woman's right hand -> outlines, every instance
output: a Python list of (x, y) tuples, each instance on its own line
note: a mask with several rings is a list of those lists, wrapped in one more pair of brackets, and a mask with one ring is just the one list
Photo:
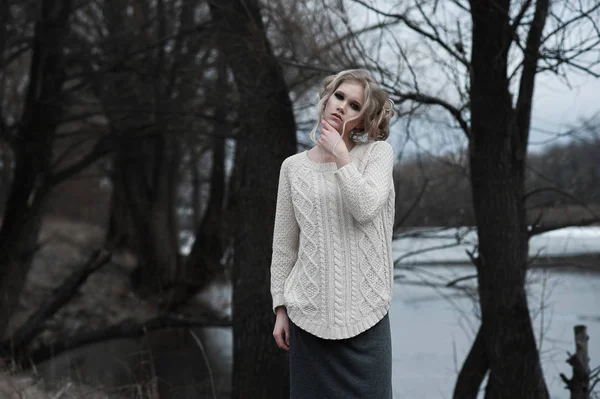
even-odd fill
[(276, 320), (273, 335), (277, 343), (278, 347), (286, 351), (289, 351), (289, 320), (285, 306), (280, 306), (276, 308)]

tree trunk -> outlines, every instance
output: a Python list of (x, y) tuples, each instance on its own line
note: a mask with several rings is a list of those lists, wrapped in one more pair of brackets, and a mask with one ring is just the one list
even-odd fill
[[(178, 170), (178, 139), (167, 134), (168, 122), (163, 115), (168, 115), (170, 103), (170, 89), (153, 77), (166, 74), (164, 66), (165, 61), (164, 46), (157, 46), (155, 51), (135, 59), (125, 59), (134, 73), (117, 69), (106, 74), (103, 79), (95, 81), (95, 90), (103, 105), (113, 133), (119, 144), (113, 159), (113, 187), (107, 241), (117, 241), (116, 249), (132, 254), (137, 267), (132, 276), (132, 285), (140, 296), (161, 294), (165, 283), (175, 280), (179, 272), (180, 263), (176, 214), (176, 193)], [(143, 26), (151, 17), (147, 2), (135, 1), (132, 16), (127, 17), (127, 2), (117, 5), (108, 2), (103, 9), (107, 27), (116, 35), (132, 26)], [(156, 39), (150, 30), (132, 39), (130, 45), (135, 48), (145, 48), (164, 37), (165, 14), (161, 10), (163, 2), (156, 2), (157, 18)], [(125, 61), (119, 58), (107, 62)], [(115, 57), (120, 57), (117, 50)]]
[[(223, 237), (225, 185), (225, 140), (224, 135), (216, 134), (211, 138), (212, 148), (212, 162), (210, 184), (210, 195), (204, 215), (195, 233), (195, 240), (190, 253), (186, 261), (184, 280), (194, 282), (195, 289), (201, 289), (219, 274), (223, 269), (221, 262), (225, 245)], [(217, 126), (213, 129), (226, 129), (225, 121), (228, 111), (227, 94), (230, 90), (227, 81), (227, 67), (225, 58), (222, 52), (218, 56), (218, 62), (217, 82), (215, 86), (216, 93), (220, 93), (217, 100), (215, 116), (216, 121), (221, 122), (221, 126)], [(194, 181), (194, 203), (198, 201), (196, 190), (198, 182)], [(197, 171), (193, 176), (196, 180)], [(195, 163), (192, 167), (197, 170)]]
[[(479, 296), (482, 318), (481, 332), (485, 354), (478, 355), (489, 364), (489, 376), (485, 399), (522, 398), (549, 398), (544, 379), (530, 317), (525, 289), (525, 281), (528, 256), (528, 232), (524, 199), (524, 177), (528, 124), (519, 123), (520, 114), (513, 109), (507, 74), (508, 51), (512, 37), (509, 15), (510, 0), (476, 1), (471, 1), (473, 24), (471, 99), (472, 135), (469, 148), (473, 203), (478, 229), (479, 256), (477, 260)], [(460, 376), (472, 376), (458, 381), (454, 397), (476, 398), (476, 392), (464, 388), (472, 381), (481, 377), (481, 360), (477, 362), (465, 362)], [(481, 349), (482, 340), (477, 340), (470, 355), (476, 356)], [(458, 396), (463, 391), (471, 395)]]
[(36, 23), (33, 40), (28, 89), (19, 130), (19, 137), (12, 146), (15, 166), (11, 189), (6, 205), (3, 222), (0, 233), (0, 337), (4, 336), (26, 280), (36, 248), (44, 201), (48, 192), (51, 175), (53, 137), (61, 114), (60, 93), (64, 78), (62, 43), (68, 33), (68, 20), (71, 9), (71, 0), (42, 0), (40, 18)]
[(560, 376), (565, 383), (567, 388), (570, 392), (570, 399), (589, 399), (593, 386), (600, 380), (596, 379), (590, 388), (590, 382), (591, 376), (589, 363), (588, 346), (589, 337), (587, 334), (587, 327), (584, 325), (577, 325), (574, 327), (575, 349), (575, 353), (570, 356), (567, 361), (572, 367), (573, 373), (572, 378), (568, 379), (562, 372)]
[(236, 148), (236, 163), (240, 163), (239, 176), (240, 182), (239, 193), (235, 193), (237, 221), (233, 275), (233, 329), (234, 335), (233, 398), (283, 398), (289, 396), (289, 385), (287, 359), (283, 352), (275, 345), (272, 335), (274, 316), (271, 310), (270, 279), (270, 264), (277, 184), (280, 165), (286, 157), (296, 152), (296, 128), (291, 104), (282, 72), (273, 56), (271, 48), (266, 38), (257, 2), (236, 0), (209, 1), (211, 13), (219, 28), (220, 37), (218, 42), (227, 58), (239, 92), (240, 114), (243, 136), (238, 138)]
[(107, 241), (119, 240), (119, 248), (132, 252), (138, 266), (133, 276), (133, 285), (143, 297), (163, 288), (163, 282), (175, 279), (179, 262), (176, 224), (173, 213), (174, 203), (173, 173), (172, 169), (176, 167), (176, 162), (172, 158), (174, 154), (169, 145), (176, 145), (161, 134), (157, 134), (152, 137), (140, 139), (128, 138), (123, 139), (115, 157), (113, 177), (113, 193)]
[(489, 361), (486, 352), (484, 332), (480, 327), (474, 343), (464, 363), (457, 380), (453, 396), (454, 399), (466, 399), (477, 398), (480, 387), (489, 369)]

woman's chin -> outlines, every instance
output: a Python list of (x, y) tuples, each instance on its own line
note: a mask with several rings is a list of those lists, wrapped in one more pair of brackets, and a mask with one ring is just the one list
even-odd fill
[(328, 123), (339, 132), (342, 130), (342, 123), (339, 119), (333, 118), (331, 118), (327, 120)]

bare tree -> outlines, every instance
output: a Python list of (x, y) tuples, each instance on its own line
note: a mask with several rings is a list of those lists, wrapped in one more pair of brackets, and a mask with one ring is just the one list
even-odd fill
[(82, 30), (80, 37), (83, 49), (88, 46), (92, 49), (80, 56), (87, 61), (82, 78), (83, 82), (91, 87), (101, 106), (102, 115), (107, 119), (108, 135), (115, 144), (110, 166), (112, 189), (107, 241), (117, 241), (119, 250), (130, 252), (138, 266), (132, 276), (132, 282), (140, 295), (160, 294), (168, 285), (172, 290), (180, 282), (185, 265), (179, 254), (179, 219), (177, 215), (182, 159), (186, 152), (184, 143), (190, 136), (206, 134), (206, 129), (198, 129), (203, 123), (207, 125), (214, 123), (214, 115), (195, 111), (208, 102), (205, 88), (209, 80), (204, 75), (209, 68), (211, 49), (203, 2), (163, 2), (106, 0), (89, 6), (81, 22)]
[[(208, 198), (205, 211), (195, 230), (195, 241), (185, 262), (182, 280), (191, 283), (194, 292), (203, 288), (219, 275), (223, 275), (225, 269), (221, 261), (225, 252), (231, 241), (227, 235), (231, 230), (227, 228), (226, 193), (226, 141), (225, 133), (233, 127), (227, 123), (228, 116), (231, 112), (229, 108), (231, 86), (228, 81), (228, 69), (225, 57), (219, 50), (217, 65), (217, 78), (214, 84), (214, 95), (212, 103), (215, 107), (215, 122), (213, 129), (221, 132), (212, 136), (208, 141), (212, 151), (210, 171), (210, 184)], [(198, 191), (197, 180), (194, 184), (194, 189)], [(196, 174), (198, 166), (192, 165)], [(181, 298), (186, 298), (184, 294)]]
[(1, 121), (3, 138), (9, 142), (15, 163), (13, 181), (18, 183), (11, 186), (4, 214), (4, 219), (0, 232), (0, 290), (2, 297), (0, 309), (0, 336), (4, 335), (11, 316), (15, 308), (31, 264), (32, 257), (36, 250), (43, 205), (52, 183), (52, 143), (62, 110), (61, 88), (65, 79), (63, 44), (69, 30), (68, 19), (71, 12), (71, 0), (45, 0), (40, 3), (39, 13), (35, 25), (32, 43), (27, 92), (20, 120), (15, 130), (8, 127)]

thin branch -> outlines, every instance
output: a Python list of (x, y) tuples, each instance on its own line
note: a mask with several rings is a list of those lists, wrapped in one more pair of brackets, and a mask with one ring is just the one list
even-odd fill
[(3, 69), (7, 67), (15, 61), (22, 55), (27, 52), (31, 50), (31, 48), (30, 44), (26, 44), (28, 45), (23, 45), (13, 51), (4, 58), (0, 64), (0, 69)]
[(439, 245), (426, 248), (407, 252), (402, 255), (394, 260), (394, 266), (396, 267), (405, 259), (417, 255), (437, 250), (452, 248), (456, 247), (456, 246), (460, 245), (460, 242), (455, 242), (457, 243)]
[(333, 69), (329, 69), (323, 68), (319, 66), (315, 66), (304, 63), (298, 62), (296, 60), (292, 60), (280, 58), (277, 58), (277, 61), (281, 64), (290, 66), (305, 70), (314, 71), (325, 74), (335, 74), (337, 71)]
[(456, 285), (457, 283), (468, 280), (475, 279), (478, 277), (477, 274), (473, 274), (475, 275), (469, 275), (458, 278), (450, 281), (451, 282), (446, 283), (446, 287), (452, 287)]
[(600, 78), (600, 73), (592, 70), (591, 67), (595, 66), (600, 64), (599, 62), (595, 62), (589, 66), (581, 65), (572, 60), (577, 56), (568, 57), (568, 58), (557, 54), (553, 56), (545, 56), (543, 61), (554, 60), (557, 62), (555, 63), (538, 69), (537, 72), (549, 71), (553, 72), (557, 72), (559, 66), (565, 64), (570, 66), (575, 69), (590, 75), (595, 78)]
[(189, 331), (195, 341), (197, 345), (200, 349), (202, 354), (205, 361), (205, 363), (209, 372), (209, 377), (211, 389), (213, 397), (213, 399), (217, 399), (214, 380), (213, 375), (212, 368), (201, 340), (200, 341), (199, 337), (191, 330)]
[(52, 165), (52, 169), (54, 169), (63, 162), (78, 149), (79, 149), (84, 145), (91, 139), (87, 138), (81, 138), (83, 139), (75, 140), (68, 145), (61, 153), (56, 155), (55, 159)]
[(588, 18), (590, 14), (599, 9), (600, 9), (600, 3), (598, 3), (590, 9), (586, 11), (582, 11), (582, 12), (571, 19), (564, 22), (551, 31), (546, 35), (545, 35), (541, 41), (542, 45), (552, 37), (558, 33), (562, 31), (570, 25), (582, 19)]
[(517, 30), (520, 25), (523, 18), (530, 6), (532, 2), (532, 0), (526, 0), (522, 5), (522, 6), (519, 12), (514, 19), (512, 23), (512, 27), (513, 35), (515, 35)]
[(465, 57), (456, 51), (448, 44), (439, 37), (436, 33), (428, 32), (419, 27), (415, 22), (410, 20), (404, 15), (387, 13), (380, 10), (361, 0), (350, 0), (361, 5), (371, 11), (382, 16), (390, 18), (395, 18), (402, 21), (407, 26), (416, 33), (418, 33), (441, 46), (445, 51), (455, 58), (469, 70), (470, 70), (470, 63)]
[(530, 197), (539, 193), (550, 191), (555, 192), (576, 202), (587, 211), (592, 217), (590, 218), (582, 219), (576, 222), (568, 222), (551, 225), (541, 226), (543, 225), (533, 225), (529, 233), (529, 237), (551, 231), (567, 227), (576, 226), (585, 226), (600, 222), (600, 216), (595, 213), (584, 201), (569, 193), (556, 187), (544, 187), (535, 189), (525, 194), (523, 200), (525, 201)]
[(518, 148), (526, 148), (531, 120), (532, 101), (539, 54), (540, 43), (549, 8), (549, 0), (537, 0), (533, 21), (530, 26), (526, 43), (518, 97), (516, 105), (516, 122), (521, 144)]
[(340, 42), (345, 42), (345, 41), (353, 39), (371, 31), (383, 29), (397, 24), (402, 21), (395, 19), (391, 21), (384, 21), (364, 28), (359, 30), (350, 32), (345, 35), (339, 36), (333, 41), (324, 45), (324, 46), (320, 48), (320, 51), (326, 51), (335, 45), (339, 45)]
[(406, 221), (411, 214), (421, 201), (426, 191), (430, 181), (426, 178), (424, 181), (422, 186), (419, 192), (415, 197), (411, 204), (408, 208), (406, 212), (398, 219), (393, 228), (393, 231), (396, 232)]
[(569, 227), (576, 227), (589, 226), (600, 222), (600, 218), (596, 217), (581, 219), (575, 221), (543, 225), (534, 226), (529, 233), (529, 237), (556, 230)]
[(472, 136), (470, 127), (468, 123), (463, 117), (461, 111), (446, 101), (439, 98), (420, 93), (398, 93), (399, 96), (404, 99), (408, 99), (414, 101), (424, 104), (433, 105), (438, 105), (442, 107), (448, 111), (457, 121), (468, 139), (470, 139)]
[(51, 186), (57, 185), (74, 175), (82, 171), (90, 165), (115, 150), (117, 145), (116, 141), (112, 134), (107, 134), (98, 140), (92, 149), (78, 161), (70, 165), (64, 167), (60, 170), (52, 173), (47, 183)]

